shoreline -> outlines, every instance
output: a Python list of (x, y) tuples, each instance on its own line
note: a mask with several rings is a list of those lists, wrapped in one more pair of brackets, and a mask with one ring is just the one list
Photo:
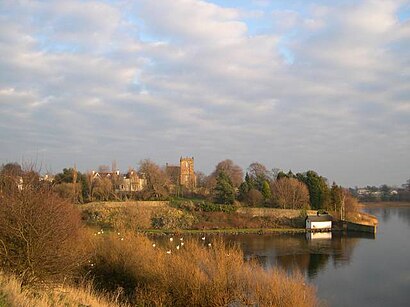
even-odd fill
[(301, 228), (259, 228), (255, 229), (249, 228), (251, 229), (190, 229), (172, 230), (152, 229), (138, 230), (137, 232), (139, 233), (155, 235), (163, 235), (184, 234), (272, 234), (270, 233), (284, 234), (305, 233), (307, 229)]
[(410, 202), (361, 202), (360, 204), (361, 208), (397, 208), (410, 207)]

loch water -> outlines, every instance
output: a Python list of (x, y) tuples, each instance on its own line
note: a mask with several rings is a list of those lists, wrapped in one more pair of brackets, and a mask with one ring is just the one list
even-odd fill
[(410, 206), (406, 207), (368, 208), (365, 211), (376, 216), (379, 221), (377, 234), (353, 233), (346, 234), (336, 233), (311, 235), (307, 234), (233, 235), (227, 235), (225, 239), (239, 244), (247, 258), (257, 258), (265, 268), (278, 267), (290, 272), (297, 270), (303, 274), (308, 281), (316, 286), (318, 297), (330, 306), (410, 306)]

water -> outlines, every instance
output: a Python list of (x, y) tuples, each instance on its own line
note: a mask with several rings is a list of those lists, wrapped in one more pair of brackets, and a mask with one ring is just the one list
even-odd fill
[(410, 306), (410, 207), (403, 207), (399, 208), (374, 208), (365, 210), (371, 214), (376, 215), (379, 220), (379, 226), (376, 236), (357, 233), (346, 236), (334, 233), (330, 237), (316, 238), (307, 238), (305, 234), (291, 235), (248, 235), (226, 236), (229, 241), (238, 242), (243, 250), (246, 257), (256, 257), (267, 269), (274, 266), (278, 266), (288, 271), (298, 270), (305, 276), (307, 280), (316, 286), (319, 298), (324, 300), (331, 306)]

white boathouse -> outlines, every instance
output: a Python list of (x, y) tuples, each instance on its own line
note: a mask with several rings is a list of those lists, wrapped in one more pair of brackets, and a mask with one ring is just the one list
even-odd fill
[(332, 218), (331, 216), (327, 214), (322, 214), (324, 215), (317, 215), (307, 216), (306, 219), (306, 229), (312, 231), (318, 230), (319, 231), (327, 230), (331, 230), (332, 226)]

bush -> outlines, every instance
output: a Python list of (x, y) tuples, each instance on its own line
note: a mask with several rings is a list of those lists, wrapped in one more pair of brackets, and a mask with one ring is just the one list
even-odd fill
[(42, 185), (36, 180), (31, 181), (26, 176), (22, 189), (17, 189), (13, 186), (4, 186), (0, 195), (0, 238), (1, 242), (0, 249), (0, 262), (3, 270), (8, 273), (12, 273), (20, 278), (24, 285), (60, 281), (72, 276), (85, 258), (85, 251), (82, 244), (83, 230), (79, 213), (74, 206), (59, 198), (49, 187)]
[(170, 205), (177, 209), (185, 210), (186, 211), (191, 212), (196, 210), (197, 209), (197, 205), (191, 200), (172, 199), (170, 202)]
[(185, 245), (181, 247), (179, 239), (171, 242), (164, 248), (152, 245), (152, 241), (143, 236), (134, 234), (125, 234), (124, 236), (110, 235), (98, 239), (95, 257), (95, 264), (90, 272), (90, 276), (102, 291), (115, 292), (122, 288), (122, 301), (141, 306), (302, 306), (314, 306), (316, 302), (315, 291), (313, 287), (305, 285), (303, 277), (299, 275), (288, 276), (285, 272), (274, 269), (266, 271), (256, 262), (245, 262), (243, 254), (238, 247), (228, 247), (220, 240), (207, 241), (205, 245), (194, 240), (186, 240)]
[(234, 212), (239, 208), (235, 205), (221, 204), (217, 204), (206, 202), (204, 202), (199, 205), (199, 209), (205, 212), (222, 212), (229, 213)]
[(159, 211), (154, 214), (151, 220), (152, 226), (157, 229), (186, 229), (190, 228), (195, 221), (195, 219), (193, 215), (189, 213), (179, 210), (171, 208), (165, 209)]

